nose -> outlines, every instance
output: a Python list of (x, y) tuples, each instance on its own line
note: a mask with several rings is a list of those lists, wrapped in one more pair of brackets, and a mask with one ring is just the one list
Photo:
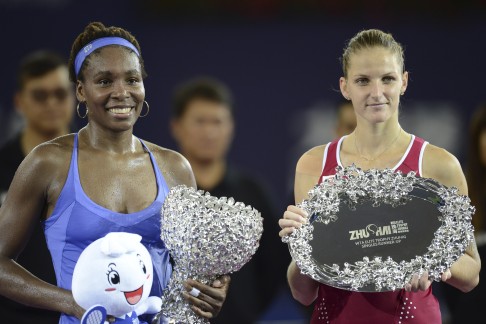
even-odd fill
[(127, 85), (123, 82), (115, 82), (114, 85), (112, 95), (112, 97), (122, 99), (129, 97), (129, 93), (127, 87)]
[(371, 88), (371, 96), (374, 98), (381, 98), (383, 94), (383, 85), (380, 83), (382, 82), (376, 81), (378, 82), (373, 82)]

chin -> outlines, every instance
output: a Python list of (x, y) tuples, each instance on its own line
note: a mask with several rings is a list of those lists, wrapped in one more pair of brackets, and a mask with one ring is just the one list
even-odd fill
[(206, 153), (199, 154), (195, 154), (194, 157), (198, 160), (202, 162), (207, 163), (212, 162), (220, 158), (220, 155), (214, 154), (208, 154), (208, 152), (204, 152)]
[(132, 123), (125, 123), (123, 124), (111, 125), (106, 128), (108, 128), (113, 131), (116, 132), (120, 132), (133, 131), (133, 128), (134, 124)]
[(373, 124), (383, 123), (388, 121), (389, 119), (390, 121), (391, 115), (388, 113), (384, 112), (384, 113), (373, 114), (372, 116), (368, 116), (370, 117), (366, 119)]

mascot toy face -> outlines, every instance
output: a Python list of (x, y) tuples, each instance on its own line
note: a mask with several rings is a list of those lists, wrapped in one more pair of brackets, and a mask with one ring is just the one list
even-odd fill
[(102, 305), (106, 310), (108, 314), (118, 317), (133, 311), (149, 296), (153, 280), (153, 268), (150, 255), (146, 248), (140, 243), (141, 237), (135, 234), (120, 232), (115, 232), (95, 241), (86, 248), (80, 256), (73, 273), (72, 289), (74, 298), (79, 305), (86, 309), (94, 305)]

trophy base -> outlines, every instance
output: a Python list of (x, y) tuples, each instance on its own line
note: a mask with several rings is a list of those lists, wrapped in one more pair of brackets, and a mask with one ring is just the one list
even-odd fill
[(183, 285), (186, 280), (190, 277), (195, 280), (204, 284), (210, 284), (217, 277), (203, 276), (191, 276), (188, 274), (179, 272), (175, 268), (171, 278), (164, 292), (163, 296), (161, 296), (162, 300), (162, 314), (169, 319), (169, 323), (180, 324), (184, 323), (185, 324), (189, 323), (194, 324), (208, 324), (210, 323), (208, 319), (200, 317), (199, 315), (195, 314), (187, 300), (181, 294), (186, 291)]

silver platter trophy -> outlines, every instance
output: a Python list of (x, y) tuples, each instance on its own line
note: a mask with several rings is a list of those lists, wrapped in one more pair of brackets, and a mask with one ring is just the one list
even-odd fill
[(474, 210), (467, 196), (457, 195), (457, 188), (448, 188), (431, 179), (416, 177), (414, 172), (404, 175), (391, 169), (363, 171), (353, 165), (345, 168), (338, 167), (336, 175), (326, 179), (309, 192), (309, 198), (298, 205), (311, 215), (310, 221), (282, 240), (288, 244), (290, 252), (302, 273), (322, 283), (341, 289), (365, 292), (390, 291), (403, 288), (415, 272), (421, 274), (428, 270), (429, 279), (439, 281), (443, 272), (462, 255), (473, 238), (473, 228), (471, 221)]
[(235, 202), (233, 198), (216, 198), (207, 193), (184, 186), (178, 186), (171, 189), (162, 209), (161, 230), (161, 237), (169, 251), (174, 261), (174, 270), (168, 285), (163, 294), (162, 312), (165, 317), (170, 318), (171, 323), (210, 323), (205, 319), (200, 317), (193, 312), (181, 293), (185, 291), (183, 284), (188, 278), (193, 279), (205, 284), (209, 284), (219, 276), (237, 271), (250, 260), (258, 248), (263, 229), (263, 219), (257, 210), (240, 202)]

